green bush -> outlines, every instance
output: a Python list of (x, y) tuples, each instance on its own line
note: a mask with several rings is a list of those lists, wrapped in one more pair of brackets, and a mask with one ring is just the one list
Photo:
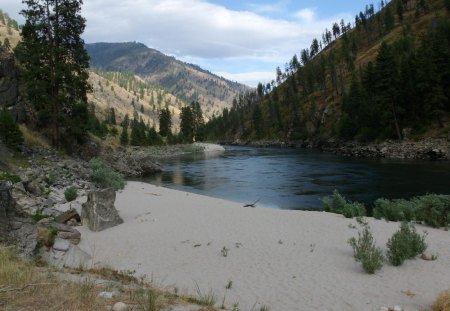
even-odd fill
[(9, 112), (5, 109), (0, 109), (0, 139), (4, 141), (4, 143), (8, 145), (13, 146), (19, 145), (23, 143), (23, 135), (14, 119)]
[(366, 210), (363, 204), (356, 202), (352, 202), (348, 201), (336, 190), (334, 190), (333, 195), (325, 197), (322, 200), (323, 205), (325, 211), (344, 215), (346, 218), (350, 218), (364, 216), (366, 215)]
[(427, 246), (425, 240), (426, 235), (421, 235), (417, 233), (415, 227), (411, 223), (403, 222), (400, 227), (400, 230), (394, 233), (392, 237), (388, 240), (387, 245), (388, 250), (387, 255), (389, 262), (395, 266), (399, 266), (407, 259), (413, 258), (422, 253), (426, 250)]
[(361, 222), (360, 223), (362, 226), (362, 231), (358, 231), (358, 238), (353, 237), (349, 239), (348, 243), (350, 244), (353, 249), (355, 261), (361, 262), (363, 268), (367, 273), (372, 274), (381, 268), (383, 264), (383, 256), (382, 252), (380, 248), (376, 246), (373, 236), (367, 223)]
[(444, 195), (428, 194), (426, 195), (416, 197), (410, 200), (403, 200), (405, 199), (395, 200), (379, 199), (374, 202), (373, 216), (378, 219), (383, 218), (390, 221), (418, 221), (423, 222), (433, 227), (447, 227), (450, 223), (450, 195)]
[(77, 188), (72, 186), (71, 186), (64, 191), (64, 195), (67, 202), (70, 202), (76, 199), (77, 197)]
[(122, 175), (112, 170), (112, 169), (107, 163), (100, 159), (95, 158), (90, 161), (90, 166), (92, 170), (91, 178), (94, 183), (98, 186), (102, 188), (113, 188), (116, 190), (123, 189), (125, 185), (125, 181)]
[(428, 225), (435, 227), (448, 227), (450, 224), (450, 195), (444, 195), (428, 194), (423, 196), (415, 198), (414, 201), (417, 207), (416, 216), (416, 220), (425, 222)]
[(0, 171), (0, 181), (8, 181), (14, 184), (15, 183), (17, 183), (21, 181), (21, 179), (20, 177), (16, 175), (12, 175), (6, 172), (2, 171)]
[(416, 206), (414, 202), (402, 199), (396, 200), (391, 200), (380, 198), (374, 202), (373, 216), (378, 219), (383, 218), (390, 221), (411, 221), (415, 219), (415, 214)]

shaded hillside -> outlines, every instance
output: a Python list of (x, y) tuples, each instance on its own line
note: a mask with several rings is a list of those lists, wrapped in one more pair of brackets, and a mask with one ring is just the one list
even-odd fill
[(298, 141), (296, 140), (338, 138), (348, 140), (370, 141), (388, 139), (434, 137), (446, 137), (450, 127), (450, 36), (449, 1), (437, 0), (393, 0), (388, 3), (384, 2), (379, 11), (370, 4), (356, 16), (354, 22), (338, 21), (325, 30), (321, 38), (313, 40), (310, 48), (306, 48), (286, 63), (284, 72), (277, 68), (276, 79), (266, 85), (260, 84), (256, 92), (242, 94), (232, 109), (225, 110), (222, 117), (214, 119), (207, 125), (210, 139), (234, 140), (238, 139), (253, 140), (264, 139)]
[(194, 65), (184, 63), (172, 57), (167, 56), (156, 50), (148, 48), (144, 44), (133, 42), (126, 43), (101, 43), (87, 44), (86, 48), (91, 58), (91, 66), (99, 70), (110, 71), (132, 72), (139, 76), (147, 82), (162, 87), (175, 96), (187, 102), (198, 101), (207, 117), (222, 111), (226, 107), (230, 107), (233, 100), (239, 93), (250, 89), (242, 84), (229, 81), (223, 78), (217, 76)]

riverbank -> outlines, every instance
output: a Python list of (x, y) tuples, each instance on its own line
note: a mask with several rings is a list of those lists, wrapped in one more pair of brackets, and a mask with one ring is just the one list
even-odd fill
[(369, 143), (365, 144), (354, 141), (344, 141), (332, 139), (325, 140), (317, 139), (308, 139), (300, 141), (284, 142), (286, 141), (247, 141), (221, 142), (221, 144), (238, 145), (243, 145), (257, 147), (297, 148), (317, 149), (324, 152), (337, 154), (349, 157), (362, 158), (380, 158), (403, 159), (430, 160), (450, 160), (450, 140), (442, 138), (430, 138), (417, 141), (409, 140), (398, 141), (388, 140), (378, 143)]
[[(339, 215), (317, 212), (243, 208), (243, 204), (177, 191), (137, 182), (129, 182), (125, 189), (117, 194), (116, 207), (124, 221), (121, 225), (98, 233), (91, 232), (85, 227), (81, 227), (82, 237), (80, 247), (91, 254), (95, 261), (122, 270), (135, 270), (137, 275), (145, 275), (155, 283), (167, 288), (175, 288), (182, 293), (196, 294), (196, 284), (205, 294), (210, 291), (217, 296), (219, 303), (224, 299), (228, 308), (238, 301), (241, 310), (259, 309), (265, 305), (273, 311), (296, 310), (379, 310), (384, 306), (400, 305), (406, 310), (423, 310), (429, 308), (437, 295), (449, 287), (445, 272), (450, 270), (450, 237), (446, 231), (417, 226), (419, 231), (426, 229), (430, 253), (438, 253), (437, 261), (412, 260), (399, 267), (385, 265), (382, 270), (374, 275), (367, 275), (353, 258), (353, 253), (346, 240), (357, 235), (356, 220), (346, 219)], [(383, 246), (400, 224), (369, 219), (377, 244)]]

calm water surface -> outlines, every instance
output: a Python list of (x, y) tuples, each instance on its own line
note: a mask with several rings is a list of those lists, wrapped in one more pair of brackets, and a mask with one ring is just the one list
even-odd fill
[(285, 209), (310, 209), (321, 208), (321, 198), (331, 194), (335, 188), (349, 199), (370, 203), (379, 197), (394, 198), (404, 198), (427, 193), (437, 193), (450, 194), (450, 162), (442, 162), (393, 160), (372, 160), (347, 158), (310, 150), (239, 147), (226, 147), (226, 151), (214, 157), (209, 157), (200, 154), (187, 156), (177, 159), (170, 159), (163, 163), (164, 172), (145, 180), (150, 183), (170, 188), (246, 203), (251, 203), (259, 199), (257, 206)]

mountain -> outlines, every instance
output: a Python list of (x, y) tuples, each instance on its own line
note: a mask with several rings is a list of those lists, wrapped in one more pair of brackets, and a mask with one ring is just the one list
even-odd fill
[(131, 42), (125, 43), (99, 43), (87, 44), (86, 47), (91, 59), (91, 66), (97, 70), (128, 72), (133, 73), (140, 77), (147, 82), (161, 87), (178, 98), (186, 102), (198, 101), (202, 106), (203, 111), (207, 117), (209, 117), (220, 112), (226, 107), (231, 107), (233, 100), (242, 92), (250, 90), (250, 88), (236, 82), (232, 82), (202, 69), (195, 65), (185, 63), (148, 47), (141, 43)]
[(312, 40), (311, 47), (303, 50), (286, 63), (285, 72), (277, 68), (276, 80), (266, 85), (259, 84), (256, 91), (240, 98), (235, 106), (207, 124), (208, 138), (228, 141), (241, 140), (323, 141), (332, 138), (336, 140), (369, 142), (390, 139), (420, 139), (430, 137), (446, 138), (450, 130), (450, 0), (393, 0), (380, 2), (380, 9), (376, 12), (373, 5), (368, 5), (355, 18), (354, 23), (338, 21), (331, 26), (331, 30), (325, 30), (321, 38)]

